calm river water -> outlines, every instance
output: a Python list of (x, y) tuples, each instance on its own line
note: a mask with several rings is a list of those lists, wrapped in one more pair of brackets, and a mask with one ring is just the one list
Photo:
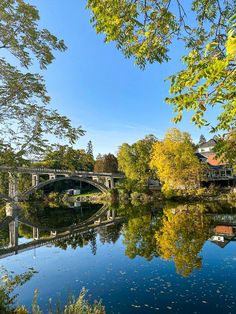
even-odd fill
[(107, 208), (102, 205), (82, 204), (76, 203), (67, 208), (53, 205), (45, 207), (35, 204), (24, 204), (21, 212), (12, 213), (0, 227), (0, 264), (8, 270), (17, 273), (23, 273), (32, 266), (37, 272), (30, 280), (16, 291), (19, 295), (16, 302), (30, 307), (35, 289), (39, 291), (38, 301), (41, 308), (47, 313), (49, 298), (55, 304), (59, 299), (62, 304), (66, 303), (69, 295), (78, 296), (83, 286), (88, 290), (87, 298), (92, 301), (101, 299), (108, 313), (236, 313), (236, 209), (229, 204), (170, 204), (142, 206), (124, 205), (117, 208)]

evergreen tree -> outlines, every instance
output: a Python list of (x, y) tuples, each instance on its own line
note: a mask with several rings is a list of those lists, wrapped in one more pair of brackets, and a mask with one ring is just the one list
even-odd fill
[(87, 151), (86, 149), (87, 154), (89, 154), (93, 159), (94, 157), (93, 152), (93, 148), (92, 141), (90, 140), (87, 145)]
[(206, 143), (206, 139), (204, 135), (201, 135), (199, 141), (199, 145), (203, 145), (202, 144)]

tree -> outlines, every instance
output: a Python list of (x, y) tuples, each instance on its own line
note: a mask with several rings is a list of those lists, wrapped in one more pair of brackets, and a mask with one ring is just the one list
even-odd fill
[(195, 154), (195, 153), (191, 139), (190, 134), (185, 132), (181, 132), (177, 129), (173, 128), (168, 131), (165, 136), (163, 141), (159, 141), (154, 144), (152, 157), (151, 158), (150, 166), (157, 171), (157, 174), (163, 184), (163, 191), (167, 191), (170, 189), (174, 189), (178, 188), (182, 189), (186, 189), (190, 187), (195, 187), (199, 180), (200, 170), (201, 172), (201, 166), (199, 161)]
[[(63, 40), (59, 40), (46, 29), (42, 29), (38, 26), (39, 18), (39, 13), (37, 9), (23, 0), (3, 0), (0, 4), (0, 48), (3, 53), (0, 59), (0, 144), (2, 148), (10, 150), (14, 152), (14, 162), (23, 156), (37, 154), (45, 150), (48, 144), (47, 138), (50, 133), (59, 138), (66, 138), (71, 144), (77, 140), (78, 136), (84, 133), (80, 127), (76, 128), (72, 127), (70, 120), (66, 117), (61, 115), (55, 110), (48, 108), (50, 98), (47, 93), (44, 80), (41, 75), (29, 72), (30, 67), (36, 59), (41, 69), (45, 69), (54, 59), (53, 50), (64, 51), (66, 47)], [(10, 63), (14, 56), (18, 62), (18, 67)]]
[(91, 156), (94, 160), (93, 152), (93, 148), (92, 141), (90, 140), (87, 145), (87, 151), (86, 149), (87, 154), (91, 155)]
[(104, 155), (99, 154), (95, 162), (94, 169), (95, 172), (105, 172), (110, 173), (119, 171), (118, 170), (118, 163), (117, 159), (114, 155), (109, 153)]
[(94, 167), (94, 171), (97, 172), (102, 172), (103, 170), (103, 163), (104, 165), (103, 156), (100, 154), (98, 154), (98, 155), (95, 162)]
[(232, 130), (232, 131), (228, 133), (223, 136), (220, 136), (217, 138), (215, 150), (217, 151), (217, 156), (222, 158), (223, 161), (229, 164), (234, 167), (234, 170), (236, 170), (236, 130)]
[(53, 149), (49, 150), (41, 163), (44, 167), (47, 167), (55, 169), (68, 169), (72, 171), (93, 171), (94, 164), (94, 160), (90, 154), (86, 153), (84, 149), (73, 149), (72, 147), (65, 145), (58, 145)]
[(138, 181), (142, 183), (147, 183), (148, 179), (154, 176), (154, 172), (150, 168), (150, 162), (153, 145), (156, 141), (156, 137), (152, 135), (148, 135), (143, 139), (138, 141), (131, 145), (125, 143), (120, 146), (118, 152), (117, 156), (118, 160), (119, 170), (123, 171), (128, 179), (135, 181)]
[[(222, 35), (223, 43), (215, 39), (207, 44), (206, 48), (201, 50), (194, 48), (187, 56), (183, 58), (186, 68), (170, 78), (171, 82), (171, 86), (170, 91), (173, 96), (166, 99), (167, 103), (172, 104), (175, 108), (177, 115), (174, 119), (175, 122), (181, 121), (184, 110), (194, 110), (192, 121), (200, 127), (210, 125), (213, 133), (222, 130), (229, 131), (236, 128), (236, 110), (235, 91), (236, 69), (236, 47), (235, 26), (226, 34)], [(217, 118), (217, 123), (214, 125), (206, 119), (205, 114), (208, 108), (214, 107), (221, 108), (221, 112)]]
[(157, 231), (155, 235), (157, 247), (157, 251), (160, 255), (160, 256), (166, 260), (172, 260), (174, 261), (177, 273), (185, 277), (190, 275), (195, 268), (197, 269), (201, 268), (201, 257), (198, 255), (202, 248), (205, 242), (210, 236), (209, 220), (203, 215), (203, 208), (199, 205), (180, 205), (175, 208), (170, 208), (164, 209), (164, 214), (162, 220), (162, 227)]
[[(97, 33), (105, 33), (105, 42), (115, 41), (118, 47), (128, 58), (133, 57), (139, 66), (144, 69), (147, 63), (161, 63), (170, 60), (169, 52), (176, 40), (183, 42), (187, 55), (182, 58), (185, 68), (169, 78), (171, 85), (170, 92), (173, 96), (166, 98), (167, 103), (173, 104), (177, 116), (173, 119), (176, 122), (180, 121), (184, 110), (193, 110), (192, 121), (199, 126), (211, 125), (213, 131), (235, 129), (235, 114), (236, 110), (235, 93), (236, 65), (235, 59), (236, 55), (235, 19), (236, 9), (236, 0), (200, 0), (184, 1), (162, 0), (158, 1), (152, 0), (126, 0), (122, 1), (116, 0), (87, 0), (87, 6), (92, 12), (91, 22), (95, 28)], [(206, 111), (212, 107), (221, 107), (222, 111), (218, 116), (218, 122), (214, 125), (204, 117)]]
[(206, 143), (206, 139), (204, 135), (201, 135), (199, 141), (198, 145), (202, 145), (202, 144)]

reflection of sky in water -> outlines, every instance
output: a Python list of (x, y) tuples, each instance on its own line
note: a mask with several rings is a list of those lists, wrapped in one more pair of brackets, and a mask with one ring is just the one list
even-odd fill
[(206, 242), (200, 254), (203, 258), (203, 266), (201, 270), (194, 270), (190, 277), (184, 278), (176, 274), (173, 262), (166, 262), (159, 258), (155, 258), (149, 262), (140, 257), (130, 259), (124, 255), (125, 250), (122, 237), (114, 244), (102, 244), (97, 236), (97, 253), (94, 257), (91, 251), (90, 245), (74, 250), (69, 247), (66, 251), (53, 247), (43, 247), (1, 260), (1, 264), (9, 270), (14, 270), (18, 272), (23, 272), (29, 267), (34, 267), (39, 273), (34, 276), (30, 282), (19, 288), (19, 302), (27, 305), (31, 304), (34, 289), (38, 288), (40, 292), (39, 297), (39, 304), (45, 309), (47, 301), (51, 296), (55, 302), (59, 298), (65, 302), (69, 294), (78, 295), (82, 287), (89, 289), (88, 295), (93, 299), (102, 298), (108, 313), (149, 313), (153, 312), (168, 313), (207, 313), (211, 311), (215, 313), (236, 313), (236, 242), (231, 242), (223, 249), (210, 242)]

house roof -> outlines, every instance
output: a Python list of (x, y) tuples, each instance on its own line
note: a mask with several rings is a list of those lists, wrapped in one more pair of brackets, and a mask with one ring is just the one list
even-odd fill
[(226, 164), (222, 161), (222, 158), (218, 158), (217, 159), (216, 154), (212, 154), (208, 156), (207, 159), (208, 164), (212, 166), (222, 166)]
[(200, 145), (199, 148), (200, 148), (214, 147), (216, 145), (216, 141), (213, 139), (211, 139), (206, 142)]

